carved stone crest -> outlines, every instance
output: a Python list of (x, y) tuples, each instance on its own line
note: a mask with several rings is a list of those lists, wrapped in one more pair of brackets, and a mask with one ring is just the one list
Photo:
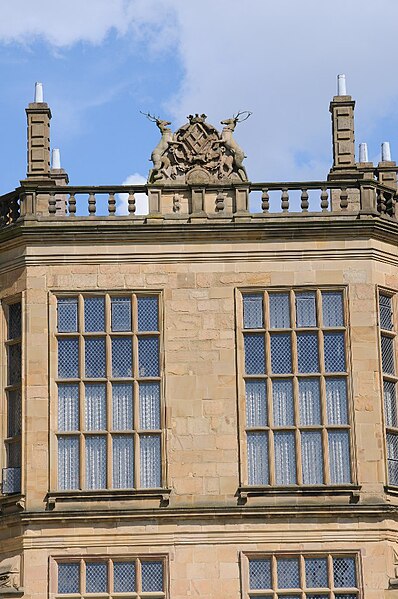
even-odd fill
[(0, 563), (0, 597), (5, 596), (9, 596), (14, 594), (18, 594), (20, 590), (20, 557), (19, 555), (5, 560)]
[(174, 134), (168, 127), (171, 123), (153, 116), (147, 112), (146, 116), (157, 125), (161, 133), (161, 140), (153, 151), (151, 157), (154, 166), (149, 173), (148, 182), (153, 183), (171, 184), (176, 183), (208, 183), (238, 181), (247, 181), (247, 176), (243, 161), (246, 155), (232, 136), (237, 123), (244, 120), (250, 116), (251, 112), (240, 112), (234, 117), (221, 121), (224, 126), (221, 133), (212, 125), (206, 122), (207, 115), (203, 114), (188, 115), (188, 123), (179, 128)]

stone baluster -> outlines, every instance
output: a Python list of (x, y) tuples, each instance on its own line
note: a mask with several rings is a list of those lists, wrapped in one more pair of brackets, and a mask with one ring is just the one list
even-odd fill
[(283, 212), (288, 212), (289, 208), (289, 197), (288, 188), (284, 188), (282, 189), (281, 200), (281, 207)]
[(68, 203), (68, 211), (70, 216), (73, 217), (75, 216), (76, 212), (76, 200), (75, 195), (74, 193), (70, 193)]
[(173, 197), (173, 212), (176, 213), (180, 212), (181, 208), (181, 199), (179, 194), (177, 193), (175, 193)]
[(327, 211), (328, 209), (329, 204), (328, 199), (328, 192), (326, 187), (323, 187), (321, 193), (320, 200), (321, 198), (321, 203), (320, 203), (322, 212), (323, 211)]
[(385, 197), (383, 191), (379, 190), (377, 190), (377, 209), (380, 214), (385, 214), (386, 212), (386, 206)]
[(261, 199), (262, 201), (261, 205), (262, 211), (264, 213), (268, 213), (269, 211), (270, 204), (269, 201), (269, 196), (268, 189), (266, 188), (264, 190), (263, 188)]
[(96, 214), (96, 197), (94, 192), (90, 192), (89, 194), (88, 201), (88, 211), (90, 216), (91, 216)]
[(50, 215), (55, 215), (56, 213), (56, 201), (55, 194), (54, 192), (50, 192), (49, 196), (48, 209)]
[(14, 222), (18, 219), (20, 215), (20, 211), (19, 198), (17, 197), (13, 197), (10, 203), (10, 222)]
[(394, 216), (394, 199), (393, 201), (394, 196), (392, 192), (384, 192), (385, 203), (386, 209), (386, 213), (391, 216)]
[(347, 189), (346, 187), (342, 187), (340, 193), (340, 208), (343, 209), (347, 209), (348, 205), (348, 194)]
[(303, 212), (307, 212), (309, 207), (309, 196), (306, 188), (303, 188), (301, 194), (301, 208)]
[(136, 202), (134, 192), (131, 191), (128, 196), (128, 212), (130, 216), (133, 216), (135, 214), (136, 208)]
[(225, 207), (225, 201), (224, 203), (225, 198), (224, 197), (223, 190), (220, 190), (216, 197), (215, 208), (216, 212), (220, 212), (224, 211)]
[(110, 217), (115, 216), (116, 209), (116, 205), (115, 194), (112, 192), (109, 193), (108, 202), (108, 212)]

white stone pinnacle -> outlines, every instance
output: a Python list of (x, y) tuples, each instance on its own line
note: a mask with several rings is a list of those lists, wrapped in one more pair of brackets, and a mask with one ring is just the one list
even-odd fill
[(52, 151), (52, 168), (55, 169), (59, 169), (61, 168), (60, 149), (56, 148), (55, 147)]
[(347, 95), (346, 86), (346, 78), (345, 74), (339, 74), (337, 77), (337, 95), (339, 96), (343, 96)]
[(368, 162), (368, 150), (367, 143), (360, 143), (359, 146), (359, 163)]
[(43, 84), (39, 82), (36, 82), (35, 85), (35, 95), (34, 102), (37, 103), (43, 103)]
[(388, 142), (383, 142), (381, 145), (381, 162), (388, 161), (386, 162), (391, 161), (391, 154), (390, 143)]

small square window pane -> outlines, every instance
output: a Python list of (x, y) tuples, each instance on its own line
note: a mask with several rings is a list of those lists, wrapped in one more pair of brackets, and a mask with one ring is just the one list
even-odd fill
[(58, 563), (58, 594), (65, 594), (80, 593), (80, 563)]
[(8, 339), (16, 339), (21, 337), (21, 303), (19, 302), (8, 306)]
[(65, 338), (61, 339), (58, 339), (58, 378), (77, 378), (79, 375), (79, 347), (77, 338)]
[(321, 415), (320, 394), (319, 379), (307, 378), (309, 379), (302, 378), (304, 379), (299, 379), (299, 402), (300, 424), (305, 426), (321, 424)]
[(308, 485), (320, 485), (324, 483), (323, 466), (323, 459), (322, 436), (321, 431), (303, 431), (301, 435), (302, 471), (303, 480), (303, 484)]
[(63, 436), (58, 438), (58, 485), (60, 490), (74, 490), (79, 488), (79, 474), (80, 470), (79, 457), (79, 437), (75, 436)]
[(398, 435), (391, 433), (387, 433), (386, 437), (387, 445), (387, 451), (388, 471), (389, 483), (392, 485), (398, 485)]
[(328, 432), (329, 444), (329, 456), (330, 478), (331, 484), (345, 484), (351, 482), (351, 469), (350, 458), (349, 435), (348, 431), (333, 430)]
[(269, 484), (268, 447), (268, 437), (266, 432), (247, 432), (247, 447), (248, 469), (248, 484), (259, 486)]
[(324, 337), (325, 372), (345, 372), (346, 368), (344, 338), (344, 332), (324, 332)]
[(263, 328), (263, 294), (245, 294), (243, 297), (244, 326), (244, 328), (249, 329)]
[(111, 300), (111, 325), (112, 331), (117, 332), (131, 331), (131, 299), (128, 297), (112, 297)]
[(295, 435), (293, 431), (287, 431), (285, 432), (275, 432), (274, 437), (275, 467), (275, 483), (282, 486), (296, 484), (296, 464)]
[(108, 590), (108, 570), (107, 563), (91, 562), (86, 562), (86, 593), (106, 593)]
[(86, 487), (89, 489), (102, 489), (106, 488), (107, 459), (106, 436), (92, 435), (85, 437), (86, 449)]
[(259, 426), (267, 426), (267, 403), (266, 382), (263, 380), (246, 380), (246, 423), (248, 428)]
[(60, 384), (58, 387), (58, 430), (61, 432), (75, 431), (79, 430), (79, 389), (78, 384)]
[(273, 293), (269, 295), (270, 323), (270, 328), (290, 328), (291, 324), (290, 319), (290, 309), (289, 294), (281, 293)]
[(138, 337), (138, 350), (139, 372), (139, 377), (155, 377), (159, 376), (159, 337)]
[(106, 346), (104, 337), (100, 337), (96, 338), (85, 338), (85, 374), (87, 378), (104, 378), (106, 375)]
[(78, 297), (67, 297), (65, 298), (58, 298), (57, 303), (57, 308), (58, 332), (76, 332), (78, 324)]
[(163, 592), (163, 561), (142, 561), (141, 564), (142, 588), (142, 592)]
[(386, 422), (387, 426), (398, 427), (397, 403), (396, 398), (396, 383), (388, 381), (384, 381), (383, 385), (384, 387), (384, 402), (385, 408)]
[(158, 296), (138, 296), (137, 299), (138, 325), (138, 330), (142, 332), (143, 331), (159, 331), (158, 314)]
[(129, 337), (114, 337), (112, 340), (112, 376), (116, 378), (127, 378), (132, 377), (132, 339)]
[(105, 384), (97, 385), (99, 384), (85, 384), (85, 429), (88, 431), (98, 431), (106, 429), (106, 388)]
[(381, 345), (382, 363), (383, 373), (395, 375), (394, 347), (394, 340), (392, 337), (388, 337), (382, 334), (381, 339)]
[(112, 408), (113, 430), (122, 431), (133, 429), (133, 388), (132, 384), (127, 384), (121, 383), (121, 384), (112, 384), (112, 401), (113, 403)]
[(295, 294), (296, 302), (296, 314), (297, 326), (298, 328), (307, 327), (316, 327), (317, 322), (316, 315), (316, 296), (315, 292), (298, 292)]
[(113, 488), (124, 488), (126, 489), (134, 487), (134, 440), (132, 435), (116, 435), (112, 437), (113, 449)]
[(17, 384), (21, 381), (21, 362), (22, 358), (21, 351), (21, 343), (16, 343), (16, 344), (8, 346), (8, 384), (12, 385)]
[(298, 559), (294, 558), (277, 558), (277, 565), (278, 588), (282, 589), (299, 588), (300, 586), (299, 563)]
[(272, 589), (271, 576), (271, 559), (250, 559), (249, 564), (249, 585), (251, 590), (262, 589)]
[(356, 569), (355, 558), (351, 557), (334, 557), (333, 560), (334, 588), (352, 588), (356, 587)]
[(136, 588), (136, 568), (134, 562), (113, 562), (114, 593), (124, 593), (128, 592), (131, 593), (135, 592)]
[(139, 388), (139, 394), (140, 428), (146, 430), (155, 430), (160, 428), (160, 385), (156, 382), (150, 383), (140, 383)]
[(288, 380), (273, 380), (272, 385), (273, 407), (274, 426), (294, 426), (294, 413), (293, 390), (293, 385), (292, 380)]
[(308, 588), (328, 588), (328, 581), (327, 558), (310, 558), (305, 558), (305, 564), (306, 586)]
[(341, 378), (328, 378), (326, 381), (326, 392), (327, 414), (327, 420), (329, 425), (348, 424), (347, 388), (346, 380)]
[(299, 373), (306, 373), (319, 372), (318, 336), (317, 333), (304, 332), (297, 334), (297, 347), (298, 369)]
[(380, 294), (379, 299), (380, 326), (380, 328), (387, 330), (393, 330), (392, 309), (392, 297)]
[(161, 485), (161, 442), (160, 435), (140, 435), (140, 470), (141, 488), (159, 488)]
[(84, 300), (84, 328), (85, 332), (101, 332), (105, 330), (105, 297), (86, 297)]
[(343, 297), (341, 292), (322, 292), (322, 301), (323, 323), (323, 327), (335, 327), (344, 326)]
[(252, 333), (254, 334), (245, 334), (244, 337), (245, 359), (245, 370), (246, 374), (261, 374), (265, 373), (265, 356), (264, 335), (262, 334)]
[(291, 340), (290, 333), (285, 333), (283, 334), (271, 334), (270, 340), (271, 346), (271, 369), (274, 374), (292, 373), (292, 363)]

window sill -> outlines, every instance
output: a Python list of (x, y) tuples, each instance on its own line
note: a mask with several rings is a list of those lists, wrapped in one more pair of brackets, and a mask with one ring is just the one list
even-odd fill
[(125, 501), (149, 499), (160, 499), (160, 507), (168, 506), (171, 489), (165, 488), (155, 488), (153, 489), (125, 489), (83, 490), (49, 492), (46, 497), (47, 509), (52, 510), (55, 508), (57, 503), (76, 503), (121, 501)]
[(385, 493), (386, 493), (393, 496), (398, 496), (398, 486), (390, 485), (385, 485), (384, 488)]
[[(241, 504), (246, 503), (249, 497), (272, 496), (340, 496), (344, 495), (349, 496), (350, 503), (357, 503), (360, 497), (359, 493), (361, 486), (353, 484), (348, 485), (328, 485), (300, 486), (295, 485), (289, 486), (274, 486), (270, 487), (262, 486), (242, 486), (238, 488), (238, 499)], [(398, 495), (398, 487), (397, 492)]]

